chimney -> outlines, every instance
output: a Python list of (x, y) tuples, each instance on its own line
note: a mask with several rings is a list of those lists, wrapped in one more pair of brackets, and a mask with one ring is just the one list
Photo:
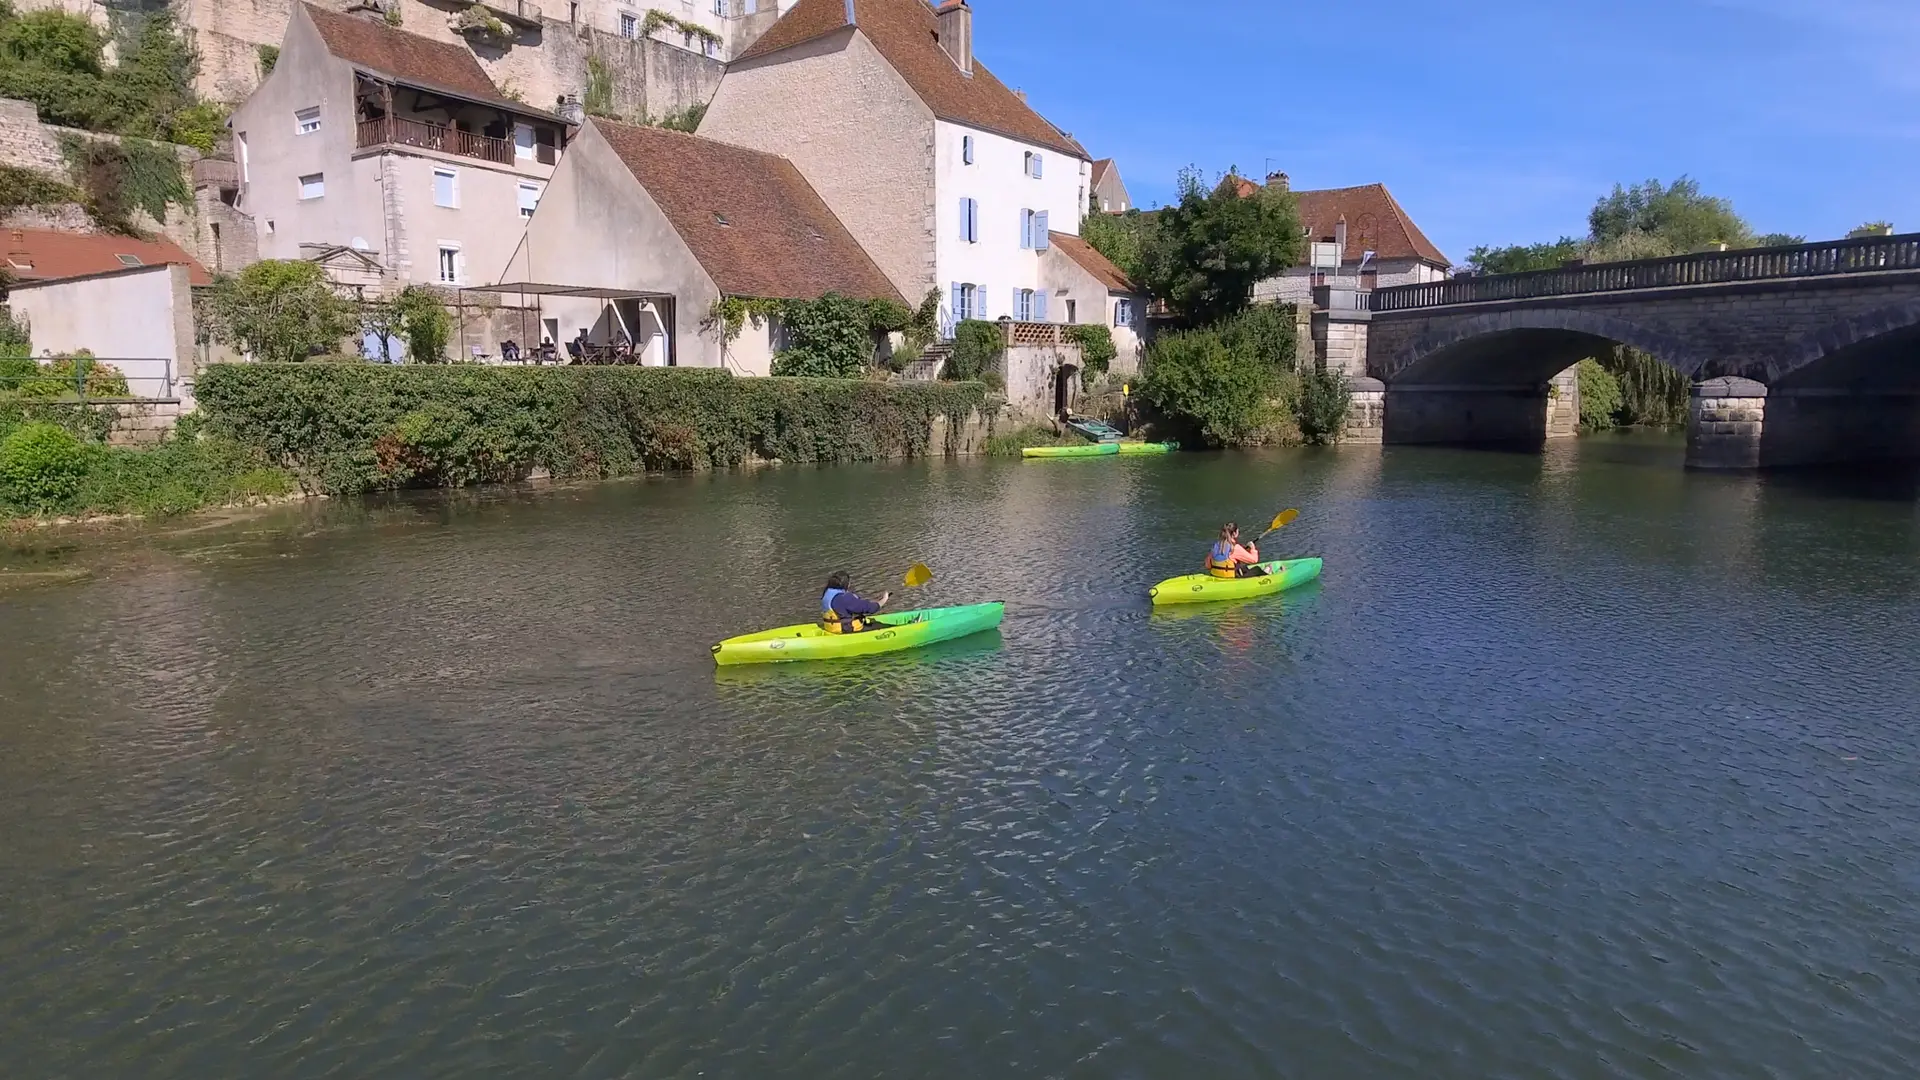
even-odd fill
[(971, 9), (966, 0), (946, 0), (936, 10), (938, 21), (938, 42), (963, 73), (971, 76), (973, 69), (973, 61), (971, 45), (972, 19)]
[(1267, 177), (1266, 186), (1281, 191), (1290, 191), (1290, 178), (1286, 172), (1272, 172)]
[(1348, 223), (1343, 214), (1336, 223), (1334, 241), (1339, 247), (1343, 261), (1347, 250), (1348, 232)]
[(1025, 90), (1015, 89), (1013, 92), (1017, 99), (1023, 104), (1027, 104), (1028, 100)]

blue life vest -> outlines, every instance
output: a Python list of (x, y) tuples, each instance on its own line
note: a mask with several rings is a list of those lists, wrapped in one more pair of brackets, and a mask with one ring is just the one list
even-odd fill
[(834, 609), (834, 601), (840, 596), (848, 594), (848, 590), (827, 589), (821, 598), (822, 616), (822, 628), (831, 634), (856, 633), (862, 632), (865, 628), (864, 622), (858, 617), (844, 617)]
[(1238, 578), (1238, 569), (1232, 558), (1233, 545), (1226, 541), (1220, 541), (1213, 546), (1209, 553), (1207, 569), (1210, 575), (1217, 578)]

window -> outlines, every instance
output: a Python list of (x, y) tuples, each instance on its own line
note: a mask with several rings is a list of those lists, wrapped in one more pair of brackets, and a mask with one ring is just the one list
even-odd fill
[(622, 38), (633, 39), (638, 37), (638, 20), (636, 16), (630, 13), (622, 12), (619, 17), (619, 33)]
[(322, 198), (325, 192), (324, 174), (312, 174), (299, 177), (300, 193), (301, 200), (308, 200)]
[(952, 309), (955, 320), (982, 319), (986, 316), (983, 300), (983, 291), (980, 286), (969, 283), (955, 283), (952, 287)]
[(712, 0), (713, 13), (724, 18), (727, 14), (727, 5), (726, 0)]
[(962, 153), (963, 164), (972, 165), (975, 161), (975, 149), (973, 136), (967, 134), (963, 139)]
[(1021, 248), (1030, 250), (1043, 251), (1050, 247), (1048, 212), (1023, 209), (1021, 213)]
[(977, 243), (979, 238), (978, 231), (978, 207), (976, 199), (962, 198), (960, 202), (960, 236), (963, 241), (969, 243)]
[(458, 208), (458, 176), (456, 171), (436, 169), (433, 174), (434, 188), (434, 201), (436, 206), (446, 208)]
[(442, 243), (438, 250), (438, 280), (440, 284), (458, 285), (460, 281), (461, 252), (459, 246)]
[(117, 254), (115, 258), (125, 267), (131, 268), (145, 265), (139, 256), (130, 254)]
[(1134, 323), (1133, 301), (1127, 298), (1116, 299), (1113, 324), (1117, 327), (1131, 327)]
[(321, 116), (319, 107), (315, 107), (296, 111), (296, 135), (303, 136), (319, 132), (321, 128)]
[(1015, 289), (1014, 294), (1013, 312), (1015, 320), (1023, 322), (1033, 321), (1034, 301), (1035, 291), (1028, 289)]
[(1042, 155), (1031, 151), (1025, 153), (1025, 173), (1030, 177), (1038, 179), (1043, 177), (1043, 166)]
[(1077, 304), (1076, 300), (1070, 298), (1065, 301), (1066, 313), (1065, 321), (1070, 324), (1077, 324)]
[(529, 124), (516, 124), (514, 129), (515, 155), (516, 159), (527, 160), (535, 157), (537, 150), (537, 140), (535, 129)]
[(703, 51), (706, 56), (710, 58), (718, 58), (720, 51), (719, 41), (713, 38), (703, 38)]
[(250, 157), (247, 133), (241, 132), (235, 136), (239, 151), (240, 177), (243, 186), (250, 183)]
[(540, 185), (528, 184), (520, 184), (518, 188), (518, 195), (520, 216), (524, 219), (530, 219), (535, 213), (542, 191)]

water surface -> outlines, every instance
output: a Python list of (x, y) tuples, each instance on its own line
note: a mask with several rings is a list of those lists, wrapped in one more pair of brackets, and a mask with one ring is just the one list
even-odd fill
[[(11, 556), (11, 566), (92, 572), (85, 582), (0, 591), (0, 1060), (7, 1078), (484, 1077), (1906, 1077), (1920, 1058), (1920, 758), (1913, 737), (1920, 673), (1920, 520), (1910, 480), (1765, 480), (1684, 474), (1672, 440), (1594, 439), (1531, 456), (1411, 449), (801, 469), (305, 508), (87, 549)], [(916, 603), (1009, 602), (1003, 632), (881, 662), (715, 673), (706, 650), (719, 637), (803, 618), (834, 567), (877, 591), (921, 559), (939, 575)], [(1267, 549), (1328, 559), (1321, 584), (1271, 601), (1169, 614), (1149, 612), (1144, 587), (1196, 564), (1220, 519), (1261, 520), (1292, 504), (1307, 511)]]

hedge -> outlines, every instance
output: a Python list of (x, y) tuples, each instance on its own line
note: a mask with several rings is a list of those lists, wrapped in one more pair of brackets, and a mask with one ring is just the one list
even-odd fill
[[(511, 481), (541, 467), (562, 478), (601, 478), (649, 470), (725, 468), (760, 459), (793, 462), (849, 462), (944, 454), (956, 450), (960, 424), (984, 404), (985, 388), (971, 383), (906, 384), (831, 379), (739, 378), (715, 369), (501, 367), (302, 363), (215, 365), (200, 374), (195, 390), (209, 431), (258, 450), (293, 472), (307, 489), (336, 493)], [(950, 419), (945, 446), (931, 446), (934, 422)]]

